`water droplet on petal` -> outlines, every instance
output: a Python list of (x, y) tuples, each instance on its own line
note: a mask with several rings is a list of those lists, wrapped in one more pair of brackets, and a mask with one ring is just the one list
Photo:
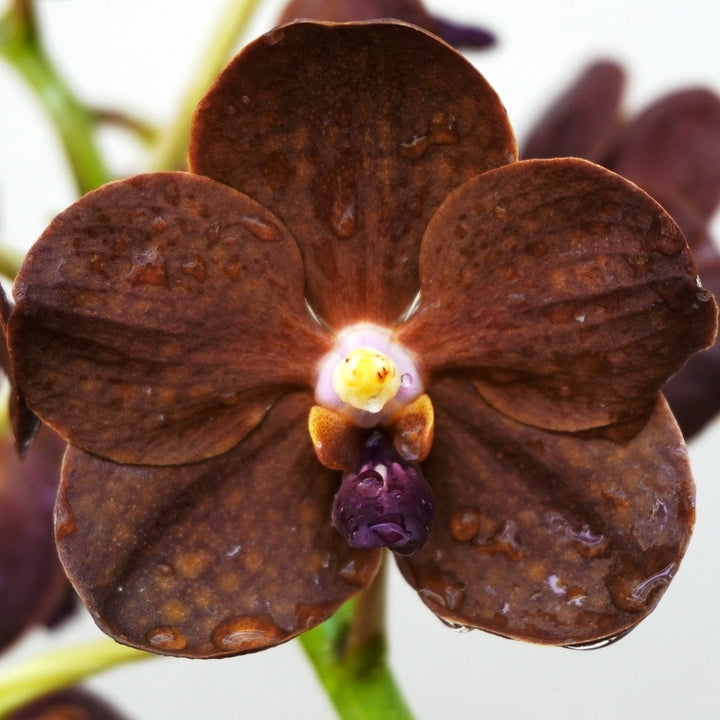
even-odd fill
[(424, 155), (430, 144), (429, 138), (425, 135), (417, 135), (407, 142), (403, 142), (398, 145), (398, 151), (401, 156), (411, 159), (418, 159)]
[(278, 44), (284, 40), (285, 34), (284, 29), (280, 28), (274, 28), (262, 36), (263, 41), (270, 46), (274, 46)]
[(442, 572), (431, 570), (426, 570), (418, 574), (418, 593), (423, 599), (452, 610), (457, 610), (465, 598), (467, 584), (461, 581), (451, 572)]
[(459, 542), (465, 542), (474, 538), (477, 534), (482, 523), (482, 516), (477, 510), (470, 508), (461, 508), (452, 515), (450, 522), (450, 531), (453, 538)]
[(146, 636), (146, 641), (153, 647), (159, 650), (166, 651), (178, 651), (184, 649), (187, 644), (187, 640), (183, 633), (175, 628), (168, 626), (162, 626), (149, 631)]
[(268, 614), (263, 615), (245, 616), (231, 618), (219, 624), (212, 632), (211, 640), (218, 650), (236, 653), (262, 649), (277, 644), (286, 638), (287, 634), (276, 625)]
[(458, 142), (459, 138), (457, 127), (456, 119), (452, 113), (446, 112), (435, 112), (432, 117), (430, 124), (429, 139), (432, 144), (453, 144)]
[(268, 221), (252, 216), (246, 216), (240, 220), (243, 227), (252, 233), (257, 239), (268, 242), (277, 241), (281, 239), (281, 233), (277, 226)]
[(331, 227), (337, 236), (343, 239), (351, 237), (356, 232), (356, 208), (354, 196), (343, 194), (337, 197), (333, 203), (331, 211), (330, 222)]
[(58, 499), (55, 510), (55, 536), (57, 541), (60, 541), (77, 530), (77, 525), (72, 512), (67, 502), (61, 495)]
[(581, 650), (592, 650), (604, 648), (624, 638), (633, 628), (632, 628), (608, 637), (584, 643), (573, 644), (564, 646), (566, 649)]
[(470, 627), (457, 623), (450, 621), (438, 616), (438, 618), (442, 624), (456, 632), (462, 633), (469, 632), (474, 629)]
[(658, 591), (662, 591), (670, 583), (677, 569), (677, 563), (672, 562), (659, 571), (641, 579), (630, 577), (610, 578), (607, 584), (613, 603), (620, 609), (629, 612), (642, 612), (651, 604)]
[(360, 562), (353, 559), (343, 565), (340, 569), (338, 574), (342, 580), (349, 584), (361, 587), (365, 587), (369, 583), (373, 576), (375, 569), (374, 564)]
[(507, 219), (508, 213), (507, 209), (503, 205), (499, 204), (494, 207), (494, 216), (499, 220), (503, 221)]
[(205, 281), (207, 277), (207, 272), (205, 264), (202, 258), (196, 257), (185, 261), (181, 266), (181, 272), (194, 278), (199, 282)]

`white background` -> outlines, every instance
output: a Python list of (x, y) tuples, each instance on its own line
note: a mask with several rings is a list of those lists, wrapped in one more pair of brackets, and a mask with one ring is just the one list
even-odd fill
[[(600, 651), (584, 652), (530, 646), (477, 632), (457, 634), (442, 626), (396, 574), (391, 576), (389, 628), (392, 666), (419, 720), (442, 718), (534, 718), (580, 717), (586, 720), (624, 718), (703, 720), (720, 717), (720, 624), (718, 617), (720, 590), (720, 493), (716, 479), (720, 425), (719, 421), (690, 446), (698, 490), (698, 517), (695, 535), (681, 569), (656, 611), (622, 642)], [(624, 61), (631, 79), (626, 106), (635, 111), (664, 91), (686, 85), (705, 84), (720, 92), (720, 4), (713, 0), (634, 2), (611, 0), (600, 2), (510, 0), (470, 4), (460, 1), (428, 2), (428, 7), (457, 19), (473, 20), (495, 30), (502, 40), (498, 49), (470, 56), (503, 98), (520, 139), (545, 105), (590, 60), (604, 55)], [(51, 51), (79, 94), (96, 104), (122, 108), (161, 123), (170, 119), (186, 84), (228, 0), (122, 0), (40, 0), (41, 17)], [(181, 718), (309, 718), (327, 720), (335, 717), (297, 643), (291, 643), (259, 654), (219, 661), (157, 660), (112, 671), (88, 683), (137, 720)], [(52, 131), (32, 97), (8, 67), (0, 63), (0, 241), (26, 249), (55, 214), (74, 200), (73, 188)], [(0, 661), (0, 671), (45, 649), (96, 638), (100, 634), (84, 614), (59, 633), (34, 632)], [(141, 171), (144, 158), (133, 145), (111, 138), (114, 168), (118, 174)], [(265, 2), (248, 38), (271, 26), (282, 2)]]

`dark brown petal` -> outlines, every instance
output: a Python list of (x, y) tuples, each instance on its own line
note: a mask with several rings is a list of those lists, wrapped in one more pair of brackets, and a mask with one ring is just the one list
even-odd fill
[(14, 374), (9, 357), (6, 340), (7, 328), (7, 323), (12, 310), (12, 306), (0, 285), (0, 314), (2, 325), (2, 336), (0, 340), (0, 367), (7, 377), (11, 386), (11, 391), (9, 399), (9, 415), (17, 452), (22, 455), (30, 446), (40, 427), (40, 422), (36, 415), (30, 410), (20, 389), (14, 381)]
[(521, 421), (549, 429), (579, 430), (640, 416), (654, 405), (656, 392), (693, 352), (709, 345), (715, 336), (717, 308), (711, 294), (696, 285), (696, 269), (680, 231), (667, 214), (642, 191), (614, 174), (584, 160), (527, 160), (478, 176), (454, 192), (433, 218), (423, 242), (420, 263), (422, 294), (419, 309), (398, 332), (398, 338), (416, 353), (428, 370), (466, 367), (473, 371), (479, 392), (499, 410)]
[(619, 108), (624, 87), (624, 74), (622, 68), (614, 62), (604, 61), (595, 63), (586, 69), (568, 90), (552, 104), (529, 135), (520, 154), (524, 158), (580, 157), (601, 162), (620, 126)]
[(6, 720), (124, 720), (125, 716), (121, 714), (101, 699), (79, 688), (71, 688), (49, 694), (25, 705), (6, 716)]
[(276, 29), (247, 47), (223, 73), (198, 108), (192, 134), (190, 161), (192, 169), (241, 190), (273, 210), (289, 227), (303, 251), (309, 302), (326, 321), (337, 328), (358, 320), (393, 321), (403, 312), (417, 291), (417, 258), (421, 237), (430, 216), (450, 190), (473, 175), (515, 159), (515, 144), (504, 110), (493, 90), (461, 55), (424, 32), (396, 22), (339, 25), (301, 22)]
[(653, 609), (677, 569), (688, 542), (694, 518), (694, 488), (681, 435), (664, 400), (660, 398), (647, 424), (636, 435), (618, 428), (590, 437), (551, 433), (513, 422), (486, 405), (461, 378), (450, 378), (437, 385), (433, 397), (437, 414), (435, 444), (423, 467), (437, 500), (435, 520), (428, 545), (412, 558), (398, 560), (403, 573), (429, 607), (445, 621), (525, 640), (558, 645), (588, 643), (617, 635), (633, 627)]
[(260, 421), (268, 406), (290, 386), (311, 384), (319, 357), (327, 350), (327, 340), (304, 307), (302, 261), (294, 241), (276, 218), (254, 201), (207, 178), (181, 173), (160, 173), (114, 183), (90, 194), (57, 217), (29, 254), (14, 285), (17, 304), (10, 320), (9, 342), (17, 379), (31, 407), (51, 426), (76, 445), (118, 461), (157, 464), (183, 463), (216, 455), (233, 446)]
[(720, 97), (709, 91), (701, 89), (682, 90), (663, 98), (646, 109), (626, 130), (611, 166), (615, 171), (637, 183), (652, 195), (680, 195), (696, 207), (706, 221), (711, 217), (720, 202)]
[(0, 441), (0, 648), (4, 648), (32, 625), (42, 624), (51, 619), (64, 600), (69, 586), (59, 563), (53, 539), (53, 506), (60, 473), (60, 464), (65, 445), (48, 428), (44, 428), (22, 461), (16, 454), (11, 439), (4, 435)]
[(67, 454), (56, 512), (56, 532), (61, 559), (70, 578), (101, 628), (123, 643), (164, 654), (200, 657), (235, 655), (281, 643), (328, 618), (340, 604), (366, 586), (378, 568), (380, 553), (352, 551), (330, 523), (332, 501), (340, 475), (321, 466), (315, 457), (306, 426), (312, 399), (309, 393), (288, 395), (278, 401), (255, 431), (228, 453), (197, 464), (168, 467), (122, 466), (72, 448)]
[(437, 35), (456, 47), (482, 48), (494, 45), (495, 39), (493, 34), (482, 28), (455, 23), (429, 14), (424, 5), (418, 0), (292, 0), (285, 7), (278, 20), (278, 24), (286, 23), (299, 18), (339, 22), (385, 19), (396, 19), (419, 26)]

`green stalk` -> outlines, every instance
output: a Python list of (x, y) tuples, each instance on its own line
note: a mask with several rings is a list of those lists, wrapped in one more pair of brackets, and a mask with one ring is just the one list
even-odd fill
[(47, 653), (15, 667), (0, 677), (0, 719), (30, 701), (48, 693), (79, 682), (90, 676), (125, 663), (152, 658), (156, 656), (117, 643), (111, 640), (103, 640)]
[(107, 182), (110, 176), (95, 140), (95, 126), (92, 113), (77, 99), (55, 69), (42, 48), (33, 11), (29, 1), (15, 0), (0, 20), (0, 54), (16, 69), (35, 92), (50, 117), (59, 136), (73, 173), (78, 191), (81, 195)]
[(19, 252), (9, 247), (0, 244), (0, 275), (10, 280), (13, 280), (19, 270), (23, 260), (23, 255)]
[(384, 631), (385, 581), (382, 569), (374, 583), (358, 598), (347, 603), (331, 618), (321, 625), (302, 635), (299, 639), (340, 719), (345, 720), (412, 720), (413, 716), (397, 685), (387, 662), (387, 650)]
[(151, 166), (155, 170), (170, 170), (183, 169), (186, 165), (187, 148), (192, 118), (196, 107), (228, 60), (258, 5), (260, 0), (229, 0), (229, 3), (209, 44), (203, 61), (194, 77), (170, 127), (164, 132)]

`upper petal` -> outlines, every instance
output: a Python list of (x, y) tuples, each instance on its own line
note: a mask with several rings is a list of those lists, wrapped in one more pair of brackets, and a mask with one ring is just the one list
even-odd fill
[(73, 584), (101, 628), (121, 642), (155, 652), (192, 657), (224, 656), (254, 651), (283, 642), (321, 622), (370, 581), (379, 566), (380, 552), (351, 550), (330, 523), (330, 509), (340, 476), (317, 463), (307, 432), (306, 417), (313, 400), (309, 393), (282, 397), (254, 432), (228, 453), (199, 463), (169, 467), (119, 465), (73, 448), (67, 453), (56, 511), (56, 531), (60, 557)]
[(261, 418), (269, 405), (289, 387), (312, 384), (317, 360), (328, 349), (326, 338), (304, 308), (302, 261), (294, 240), (273, 215), (249, 198), (206, 178), (178, 172), (140, 176), (108, 185), (88, 195), (57, 217), (28, 255), (15, 283), (16, 306), (9, 322), (9, 344), (17, 381), (31, 407), (64, 438), (85, 449), (123, 462), (178, 463), (213, 456), (236, 444)]
[(717, 308), (711, 294), (696, 285), (696, 270), (680, 230), (662, 208), (631, 183), (587, 161), (565, 159), (522, 161), (471, 179), (452, 194), (434, 216), (423, 241), (420, 263), (422, 289), (419, 310), (398, 331), (398, 336), (430, 371), (453, 367), (472, 369), (478, 389), (491, 404), (514, 418), (549, 429), (580, 430), (638, 416), (654, 405), (656, 392), (693, 352), (710, 344), (715, 336)]
[(192, 133), (190, 162), (192, 169), (241, 190), (269, 207), (287, 224), (303, 251), (308, 297), (313, 308), (335, 328), (360, 320), (392, 322), (404, 311), (417, 291), (417, 258), (421, 237), (430, 216), (450, 190), (473, 175), (515, 159), (516, 148), (504, 109), (493, 90), (469, 63), (452, 48), (415, 27), (393, 22), (339, 25), (301, 22), (279, 28), (249, 45), (223, 72), (198, 109)]
[(435, 519), (428, 545), (413, 557), (397, 560), (404, 574), (432, 610), (447, 621), (515, 638), (557, 645), (589, 643), (618, 635), (634, 626), (652, 610), (676, 572), (687, 545), (694, 518), (694, 489), (682, 437), (662, 397), (644, 427), (615, 427), (591, 436), (548, 432), (517, 423), (497, 413), (476, 395), (471, 384), (457, 377), (437, 384), (433, 398), (437, 414), (435, 442), (423, 469), (433, 489), (436, 506)]

